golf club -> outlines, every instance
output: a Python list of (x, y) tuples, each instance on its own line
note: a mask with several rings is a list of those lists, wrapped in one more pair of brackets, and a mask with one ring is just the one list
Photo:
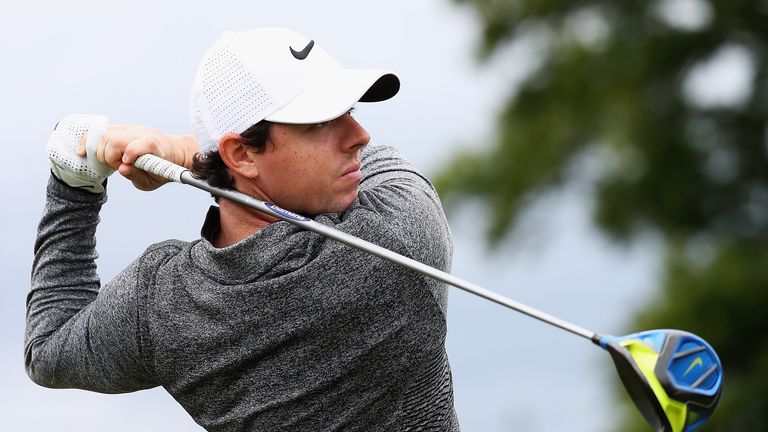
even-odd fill
[(135, 160), (134, 166), (144, 171), (207, 191), (213, 195), (233, 201), (371, 254), (390, 261), (577, 335), (590, 340), (610, 354), (622, 382), (634, 403), (648, 423), (659, 432), (691, 432), (701, 427), (712, 414), (722, 394), (723, 378), (722, 366), (713, 348), (699, 336), (679, 330), (653, 330), (617, 337), (596, 333), (500, 295), (467, 281), (285, 209), (236, 191), (214, 187), (196, 178), (185, 168), (148, 153)]

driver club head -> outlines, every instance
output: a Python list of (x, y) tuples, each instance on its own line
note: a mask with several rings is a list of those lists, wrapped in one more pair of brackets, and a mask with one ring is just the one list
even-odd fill
[(648, 423), (656, 430), (662, 432), (690, 432), (696, 430), (710, 418), (721, 397), (723, 384), (723, 373), (720, 361), (712, 347), (698, 335), (678, 330), (651, 330), (619, 337), (601, 336), (598, 343), (610, 353), (623, 384), (634, 403)]

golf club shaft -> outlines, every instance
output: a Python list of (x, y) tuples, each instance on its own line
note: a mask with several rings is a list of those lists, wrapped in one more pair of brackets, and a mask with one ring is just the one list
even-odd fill
[(278, 218), (303, 228), (405, 267), (519, 312), (577, 335), (594, 341), (598, 334), (543, 312), (447, 273), (364, 240), (328, 226), (237, 191), (210, 186), (207, 182), (194, 178), (187, 169), (153, 155), (147, 154), (138, 158), (134, 164), (139, 169), (165, 178), (169, 180), (189, 185), (208, 192), (217, 197), (224, 198)]

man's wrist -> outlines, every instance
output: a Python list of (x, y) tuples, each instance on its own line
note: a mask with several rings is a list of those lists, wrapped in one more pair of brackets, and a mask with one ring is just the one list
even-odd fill
[(173, 137), (176, 141), (176, 146), (181, 149), (182, 155), (179, 160), (174, 162), (188, 169), (191, 169), (195, 154), (200, 153), (200, 148), (196, 138), (192, 135), (178, 135)]
[(104, 188), (102, 192), (96, 193), (80, 188), (71, 186), (64, 181), (60, 179), (51, 171), (47, 189), (49, 195), (53, 195), (57, 197), (65, 199), (69, 201), (85, 203), (102, 202), (106, 200), (106, 191), (108, 179), (105, 178), (102, 184), (103, 188)]

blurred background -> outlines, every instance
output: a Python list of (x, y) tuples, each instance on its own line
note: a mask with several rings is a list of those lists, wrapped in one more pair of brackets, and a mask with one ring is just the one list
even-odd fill
[[(700, 334), (717, 348), (726, 371), (725, 398), (704, 431), (762, 431), (768, 421), (768, 216), (768, 62), (768, 1), (667, 0), (618, 2), (602, 0), (439, 0), (368, 2), (290, 0), (279, 2), (224, 0), (214, 3), (138, 1), (114, 3), (83, 0), (31, 1), (6, 4), (0, 17), (0, 132), (3, 141), (0, 327), (0, 430), (117, 431), (177, 431), (200, 430), (162, 388), (125, 395), (102, 395), (76, 390), (48, 390), (32, 384), (23, 371), (24, 309), (37, 222), (42, 210), (48, 170), (44, 146), (57, 119), (72, 112), (103, 113), (115, 123), (148, 124), (172, 133), (188, 133), (187, 100), (198, 59), (223, 31), (285, 25), (315, 40), (348, 67), (393, 68), (403, 81), (400, 94), (390, 102), (359, 106), (355, 114), (376, 141), (396, 146), (436, 183), (447, 207), (455, 241), (454, 274), (593, 330), (616, 335), (651, 328), (681, 328)], [(459, 420), (464, 431), (649, 431), (623, 393), (609, 357), (586, 341), (454, 289), (450, 298), (448, 344)], [(151, 244), (168, 238), (195, 239), (211, 198), (178, 184), (145, 194), (118, 177), (112, 178), (99, 232), (99, 274), (106, 282)]]

